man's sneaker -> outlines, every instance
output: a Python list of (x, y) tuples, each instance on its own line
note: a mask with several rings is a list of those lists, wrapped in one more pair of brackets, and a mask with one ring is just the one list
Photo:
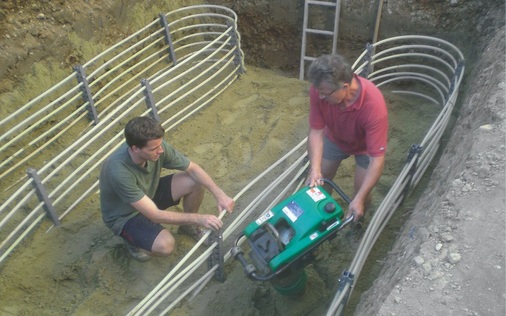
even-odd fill
[[(180, 225), (178, 229), (178, 234), (183, 234), (192, 237), (194, 240), (199, 241), (206, 233), (206, 231), (202, 229), (202, 228), (198, 226), (186, 225)], [(208, 236), (203, 242), (204, 245), (209, 246), (211, 245), (211, 242)]]
[(129, 243), (130, 242), (125, 241), (125, 243), (127, 250), (129, 254), (132, 258), (141, 262), (146, 262), (150, 260), (151, 260), (151, 256), (145, 252), (140, 249), (141, 248), (136, 247)]

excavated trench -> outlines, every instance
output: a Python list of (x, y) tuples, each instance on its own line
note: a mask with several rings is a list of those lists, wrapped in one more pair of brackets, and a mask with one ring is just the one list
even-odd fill
[[(296, 79), (299, 65), (303, 1), (209, 1), (215, 4), (228, 6), (238, 14), (242, 45), (246, 58), (247, 73), (210, 107), (170, 135), (175, 145), (202, 164), (231, 195), (272, 162), (275, 157), (306, 135), (307, 84)], [(144, 265), (130, 260), (118, 240), (102, 225), (98, 208), (98, 198), (94, 196), (86, 201), (58, 228), (46, 233), (46, 224), (23, 244), (0, 269), (0, 298), (3, 314), (82, 314), (115, 315), (126, 314), (160, 279), (177, 261), (158, 258)], [(87, 60), (104, 48), (145, 24), (160, 12), (167, 12), (182, 6), (196, 4), (200, 1), (151, 1), (143, 6), (131, 1), (112, 1), (106, 4), (89, 3), (80, 7), (78, 0), (60, 8), (69, 15), (74, 7), (74, 21), (56, 9), (47, 11), (43, 22), (57, 21), (73, 31), (59, 29), (63, 55), (50, 56), (49, 51), (59, 47), (34, 48), (23, 63), (17, 62), (3, 70), (0, 115), (11, 113), (11, 104), (21, 104), (63, 77), (68, 65)], [(336, 288), (337, 279), (353, 256), (355, 242), (343, 237), (321, 248), (316, 262), (308, 272), (310, 278), (309, 289), (302, 303), (278, 297), (267, 285), (253, 283), (245, 278), (240, 268), (234, 266), (226, 268), (227, 280), (222, 284), (210, 285), (193, 300), (175, 309), (173, 315), (306, 315), (323, 314)], [(454, 6), (446, 2), (416, 1), (389, 1), (384, 5), (380, 27), (380, 39), (398, 35), (417, 34), (439, 37), (452, 43), (464, 52), (467, 68), (471, 69), (492, 25), (490, 15), (486, 9), (498, 1), (483, 1), (478, 4), (467, 1), (456, 1)], [(377, 1), (343, 1), (339, 27), (338, 51), (353, 62), (373, 36)], [(359, 302), (360, 296), (380, 276), (381, 262), (392, 247), (397, 234), (414, 208), (418, 197), (426, 194), (426, 181), (422, 181), (418, 190), (402, 207), (389, 225), (371, 254), (348, 305), (347, 314), (351, 314)], [(376, 199), (383, 197), (397, 173), (393, 162), (376, 189)], [(414, 108), (412, 113), (403, 113), (400, 107), (393, 117), (400, 121), (426, 116), (429, 125), (432, 119), (430, 112)], [(311, 54), (325, 53), (323, 39), (318, 38), (309, 43)], [(181, 236), (177, 256), (182, 256), (193, 244)], [(350, 183), (351, 166), (345, 164), (340, 172), (342, 183)], [(419, 124), (420, 131), (399, 128), (398, 134), (423, 135), (424, 126)], [(205, 197), (206, 213), (214, 210), (212, 199)], [(400, 101), (389, 95), (391, 110)], [(31, 11), (38, 12), (48, 7), (33, 5)], [(328, 23), (328, 17), (315, 18), (324, 25)], [(409, 146), (412, 138), (395, 144)], [(27, 61), (38, 61), (28, 70)], [(475, 28), (465, 21), (478, 21)], [(401, 161), (404, 151), (394, 158)], [(16, 23), (13, 13), (8, 22)]]

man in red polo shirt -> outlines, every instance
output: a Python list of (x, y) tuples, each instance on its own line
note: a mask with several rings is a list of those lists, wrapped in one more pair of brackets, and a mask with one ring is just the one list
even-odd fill
[(329, 191), (330, 186), (319, 179), (333, 179), (342, 160), (354, 155), (356, 164), (354, 183), (354, 196), (349, 206), (348, 216), (355, 214), (355, 222), (362, 217), (370, 202), (370, 195), (371, 191), (378, 181), (382, 173), (384, 165), (384, 157), (387, 145), (388, 121), (388, 114), (383, 95), (373, 83), (366, 79), (355, 75), (350, 66), (342, 56), (335, 54), (322, 56), (314, 60), (308, 70), (308, 78), (311, 83), (310, 94), (310, 102), (308, 148), (310, 163), (310, 171), (306, 183), (311, 186), (322, 185)]

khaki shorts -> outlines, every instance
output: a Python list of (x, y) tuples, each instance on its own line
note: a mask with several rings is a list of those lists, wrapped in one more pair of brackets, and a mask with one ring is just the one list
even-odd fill
[[(351, 156), (350, 155), (341, 150), (337, 145), (324, 136), (323, 145), (323, 158), (328, 160), (339, 161), (346, 159)], [(355, 161), (358, 166), (362, 168), (367, 169), (369, 165), (370, 161), (369, 155), (355, 155)]]

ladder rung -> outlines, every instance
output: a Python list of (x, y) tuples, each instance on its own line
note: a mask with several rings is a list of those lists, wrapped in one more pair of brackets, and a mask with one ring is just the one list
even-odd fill
[(320, 1), (316, 1), (308, 0), (310, 1), (305, 1), (309, 4), (313, 4), (325, 6), (335, 6), (338, 4), (335, 2)]
[(308, 33), (322, 34), (327, 35), (334, 35), (334, 32), (332, 31), (323, 30), (311, 29), (306, 29), (305, 31)]
[[(341, 4), (341, 0), (305, 0), (303, 25), (300, 64), (299, 75), (299, 79), (302, 80), (304, 79), (305, 63), (307, 61), (314, 61), (317, 57), (312, 57), (306, 56), (307, 34), (318, 34), (332, 37), (332, 52), (333, 54), (336, 50), (337, 33), (338, 27), (338, 22)], [(315, 29), (308, 28), (308, 24), (310, 7), (313, 8), (309, 5), (329, 7), (335, 11), (334, 18), (335, 18), (334, 23), (333, 30)], [(328, 15), (327, 9), (323, 9), (324, 13)]]

